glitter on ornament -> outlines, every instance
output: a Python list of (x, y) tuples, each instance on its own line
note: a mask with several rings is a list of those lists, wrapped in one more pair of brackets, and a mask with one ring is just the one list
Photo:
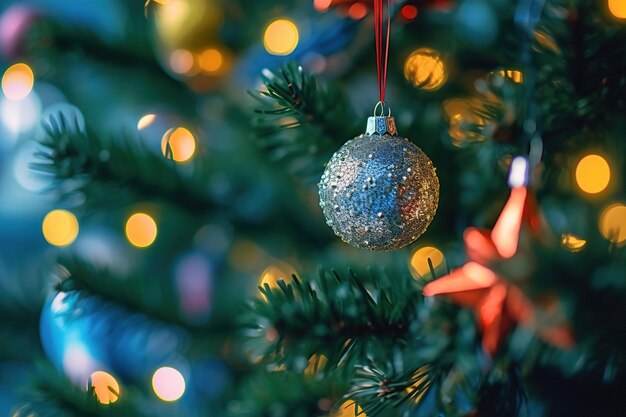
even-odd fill
[(433, 219), (438, 205), (439, 193), (439, 182), (433, 164), (422, 150), (405, 138), (397, 136), (395, 122), (392, 117), (369, 117), (367, 132), (347, 142), (330, 160), (319, 184), (320, 204), (328, 224), (341, 239), (354, 246), (374, 250), (394, 250), (410, 244), (423, 234)]

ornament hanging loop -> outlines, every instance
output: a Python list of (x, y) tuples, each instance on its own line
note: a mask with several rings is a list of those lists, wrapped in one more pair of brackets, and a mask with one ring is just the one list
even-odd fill
[[(374, 108), (374, 115), (368, 118), (366, 133), (368, 135), (386, 135), (397, 136), (398, 134), (395, 119), (391, 115), (391, 109), (389, 105), (383, 101), (379, 101)], [(387, 114), (385, 116), (385, 109)]]
[(387, 11), (386, 22), (384, 17), (385, 7), (385, 0), (374, 0), (374, 19), (375, 41), (375, 46), (377, 73), (379, 96), (379, 100), (384, 103), (387, 78), (390, 38), (390, 27), (391, 21), (390, 4), (390, 0), (386, 0)]
[[(385, 117), (391, 117), (392, 114), (390, 106), (385, 102), (383, 101), (378, 101), (374, 108), (373, 112), (375, 117), (384, 117), (385, 109), (387, 110), (387, 116)], [(380, 114), (376, 113), (380, 110)]]
[(390, 16), (390, 1), (386, 0), (387, 12), (385, 30), (385, 0), (374, 0), (374, 18), (376, 61), (378, 83), (379, 99), (374, 108), (374, 116), (368, 118), (366, 133), (368, 135), (386, 135), (397, 136), (397, 130), (394, 118), (391, 115), (391, 108), (385, 101), (385, 95), (387, 76), (391, 19)]

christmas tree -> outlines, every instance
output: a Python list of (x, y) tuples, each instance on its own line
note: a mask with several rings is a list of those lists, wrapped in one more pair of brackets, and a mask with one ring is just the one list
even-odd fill
[(0, 110), (0, 335), (0, 410), (13, 417), (68, 416), (408, 416), (624, 416), (626, 384), (626, 146), (626, 2), (622, 0), (314, 0), (180, 0), (41, 2), (0, 1), (0, 44), (2, 83)]

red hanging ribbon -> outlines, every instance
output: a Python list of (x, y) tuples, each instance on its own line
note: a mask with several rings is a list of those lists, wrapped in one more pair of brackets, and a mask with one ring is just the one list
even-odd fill
[(379, 99), (381, 102), (385, 102), (385, 94), (387, 75), (389, 48), (390, 34), (390, 23), (389, 0), (386, 1), (387, 5), (387, 21), (386, 38), (384, 31), (384, 0), (374, 0), (374, 15), (375, 37), (376, 59), (379, 94)]

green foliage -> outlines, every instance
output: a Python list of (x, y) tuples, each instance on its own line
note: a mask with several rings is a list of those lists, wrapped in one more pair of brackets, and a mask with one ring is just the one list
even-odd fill
[(317, 181), (325, 164), (333, 153), (347, 140), (357, 135), (360, 127), (354, 123), (356, 118), (350, 109), (345, 96), (334, 86), (322, 87), (314, 76), (305, 73), (301, 67), (292, 62), (273, 72), (266, 70), (261, 76), (266, 89), (253, 96), (261, 105), (254, 111), (258, 115), (253, 121), (259, 147), (266, 151), (271, 158), (285, 164), (291, 172), (311, 181)]
[[(568, 314), (577, 340), (577, 347), (571, 352), (556, 352), (544, 351), (535, 363), (549, 363), (567, 373), (591, 373), (597, 377), (588, 379), (601, 385), (623, 377), (626, 366), (626, 337), (620, 329), (626, 328), (626, 306), (622, 301), (626, 296), (626, 286), (623, 279), (626, 274), (626, 253), (623, 247), (618, 247), (604, 239), (597, 230), (596, 220), (601, 212), (596, 208), (586, 207), (594, 214), (580, 226), (586, 226), (586, 246), (578, 253), (573, 253), (561, 247), (534, 248), (538, 264), (538, 269), (534, 276), (543, 278), (532, 280), (527, 291), (534, 296), (549, 294), (559, 294), (559, 298)], [(524, 355), (527, 359), (536, 355)], [(521, 360), (522, 356), (517, 352)]]
[(2, 296), (0, 300), (0, 317), (6, 318), (0, 321), (0, 340), (10, 341), (10, 343), (0, 343), (0, 360), (15, 361), (27, 361), (41, 353), (39, 341), (38, 325), (40, 317), (40, 311), (45, 295), (44, 289), (49, 276), (49, 263), (44, 261), (40, 264), (33, 264), (25, 266), (13, 267), (0, 263), (0, 292)]
[(302, 280), (293, 275), (291, 284), (279, 280), (277, 288), (261, 287), (262, 297), (254, 301), (247, 328), (252, 355), (270, 368), (283, 369), (302, 373), (341, 377), (349, 385), (343, 400), (354, 401), (368, 415), (377, 416), (391, 408), (414, 410), (430, 415), (436, 411), (455, 416), (471, 408), (470, 398), (475, 398), (483, 377), (482, 353), (477, 349), (477, 339), (473, 327), (473, 318), (444, 302), (423, 303), (420, 286), (404, 272), (385, 273), (373, 271), (370, 277), (360, 277), (353, 273), (345, 277), (335, 271), (320, 270), (319, 276), (310, 280)]
[(294, 275), (290, 284), (278, 281), (278, 288), (270, 288), (267, 284), (260, 289), (264, 299), (254, 300), (250, 326), (254, 335), (255, 351), (268, 361), (286, 365), (288, 369), (304, 370), (312, 354), (325, 355), (328, 367), (343, 367), (349, 375), (352, 371), (352, 366), (361, 362), (375, 351), (384, 352), (392, 346), (405, 344), (411, 322), (415, 320), (421, 293), (411, 278), (406, 273), (391, 277), (385, 273), (373, 272), (370, 284), (366, 284), (351, 271), (346, 278), (334, 270), (328, 271), (320, 270), (319, 276), (313, 280), (301, 280)]
[(277, 371), (275, 372), (259, 372), (247, 379), (240, 388), (240, 399), (231, 405), (229, 415), (239, 417), (279, 417), (283, 416), (304, 417), (326, 416), (337, 405), (336, 401), (344, 390), (343, 381), (336, 376), (326, 377), (322, 380), (318, 375), (304, 375), (300, 373), (285, 371)]
[[(135, 273), (122, 274), (107, 268), (95, 266), (87, 260), (76, 255), (66, 255), (59, 259), (56, 276), (57, 282), (56, 289), (60, 291), (80, 291), (86, 295), (95, 295), (108, 302), (127, 310), (128, 314), (139, 313), (143, 315), (145, 323), (152, 323), (156, 326), (173, 325), (193, 336), (192, 349), (200, 346), (204, 349), (213, 348), (223, 342), (222, 338), (228, 337), (237, 324), (232, 314), (243, 309), (245, 303), (233, 303), (226, 312), (216, 308), (221, 306), (214, 306), (212, 318), (205, 323), (192, 323), (180, 315), (180, 299), (172, 286), (169, 276), (156, 271), (147, 275)], [(125, 289), (120, 292), (120, 286)]]
[(80, 417), (88, 415), (94, 417), (114, 416), (121, 417), (140, 417), (154, 414), (138, 408), (139, 397), (132, 391), (124, 393), (119, 400), (112, 404), (100, 404), (92, 391), (79, 389), (63, 374), (47, 363), (38, 363), (30, 384), (23, 389), (22, 395), (28, 401), (15, 410), (13, 417)]
[[(134, 275), (121, 276), (105, 268), (95, 266), (89, 262), (76, 256), (64, 256), (59, 262), (57, 276), (59, 280), (57, 287), (58, 291), (83, 291), (88, 294), (95, 294), (106, 300), (110, 301), (131, 311), (141, 312), (145, 315), (164, 322), (178, 324), (183, 324), (178, 314), (177, 303), (173, 296), (171, 289), (166, 286), (165, 280), (154, 277), (148, 281), (141, 277)], [(162, 294), (163, 299), (156, 303), (154, 294)], [(119, 290), (119, 286), (124, 286), (124, 291)]]
[(44, 161), (33, 164), (33, 168), (43, 173), (54, 175), (56, 189), (61, 190), (61, 198), (78, 197), (86, 208), (96, 208), (105, 205), (111, 208), (121, 207), (136, 201), (157, 201), (177, 206), (189, 212), (201, 213), (209, 210), (213, 205), (206, 186), (208, 167), (198, 158), (184, 168), (158, 154), (149, 151), (138, 138), (121, 135), (115, 138), (105, 139), (81, 129), (77, 120), (69, 121), (61, 114), (57, 117), (50, 118), (49, 123), (44, 125), (47, 135), (41, 142), (43, 150), (37, 154)]
[(478, 415), (495, 417), (500, 416), (513, 416), (518, 415), (521, 407), (526, 400), (526, 396), (523, 385), (522, 379), (518, 369), (514, 365), (507, 368), (504, 373), (491, 373), (487, 378), (481, 387), (477, 396), (476, 407)]
[(434, 375), (429, 365), (424, 365), (416, 370), (409, 370), (401, 373), (385, 372), (373, 366), (357, 366), (350, 391), (345, 396), (356, 402), (366, 415), (378, 415), (388, 406), (399, 407), (409, 401), (418, 404), (431, 388)]
[[(549, 0), (536, 33), (533, 52), (538, 68), (539, 129), (546, 143), (544, 205), (559, 234), (578, 228), (589, 245), (580, 253), (571, 253), (558, 246), (538, 249), (533, 260), (538, 266), (522, 287), (530, 295), (557, 295), (577, 335), (577, 347), (568, 353), (554, 349), (537, 339), (532, 330), (517, 328), (494, 358), (488, 358), (479, 347), (479, 335), (473, 314), (440, 300), (423, 300), (419, 286), (406, 272), (372, 272), (370, 277), (326, 271), (307, 281), (294, 276), (290, 283), (280, 282), (277, 288), (264, 287), (243, 321), (249, 348), (260, 369), (241, 385), (239, 399), (229, 402), (229, 413), (235, 416), (302, 417), (326, 414), (341, 399), (355, 401), (369, 417), (376, 417), (395, 407), (407, 416), (517, 416), (539, 398), (543, 406), (529, 410), (528, 415), (596, 415), (601, 406), (619, 411), (626, 366), (624, 248), (610, 245), (597, 232), (597, 215), (608, 200), (583, 201), (572, 193), (569, 165), (578, 153), (600, 145), (617, 160), (624, 157), (624, 147), (605, 145), (622, 136), (626, 83), (626, 26), (609, 18), (602, 2), (591, 0)], [(78, 122), (59, 117), (49, 121), (38, 170), (54, 175), (56, 192), (90, 211), (102, 211), (144, 200), (170, 206), (204, 219), (217, 208), (230, 214), (232, 206), (217, 207), (208, 186), (212, 172), (200, 157), (183, 167), (148, 149), (134, 134), (109, 139), (78, 128)], [(457, 62), (459, 73), (477, 69), (484, 73), (474, 85), (467, 119), (452, 120), (449, 133), (460, 147), (461, 171), (450, 174), (462, 191), (448, 190), (449, 229), (459, 233), (468, 223), (489, 223), (504, 199), (507, 162), (513, 154), (526, 152), (520, 142), (526, 104), (525, 87), (491, 73), (518, 67), (519, 62), (498, 43), (483, 61)], [(325, 86), (295, 63), (261, 74), (265, 89), (254, 96), (258, 103), (253, 124), (259, 147), (281, 166), (310, 181), (316, 181), (330, 155), (362, 129), (345, 96), (332, 82)], [(33, 52), (46, 41), (56, 53), (75, 54), (152, 74), (166, 92), (146, 81), (145, 89), (193, 114), (196, 110), (196, 98), (162, 71), (146, 48), (116, 48), (89, 32), (65, 31), (53, 25), (41, 25), (25, 49), (59, 71), (47, 76), (64, 80), (66, 86), (74, 83), (57, 58)], [(139, 311), (163, 321), (183, 325), (166, 279), (145, 280), (146, 270), (123, 278), (78, 258), (63, 258), (60, 263), (72, 274), (59, 288), (91, 292), (133, 311)], [(155, 414), (118, 405), (106, 409), (55, 372), (47, 370), (38, 376), (27, 405), (16, 416), (35, 416), (132, 415)], [(397, 26), (405, 34), (406, 48), (425, 41), (421, 33), (437, 27), (421, 13), (416, 25)], [(207, 325), (194, 334), (198, 350), (207, 353), (202, 340), (233, 329), (233, 320), (223, 320), (220, 330)], [(429, 109), (424, 103), (450, 91), (448, 85), (434, 95), (415, 94), (416, 108)], [(254, 1), (249, 13), (274, 16), (276, 10)], [(226, 13), (243, 14), (249, 5), (237, 0)], [(289, 188), (289, 203), (299, 212), (301, 195)], [(614, 179), (624, 175), (624, 161), (612, 161)], [(439, 45), (460, 44), (458, 37), (445, 37)], [(299, 230), (293, 233), (302, 241), (316, 234)], [(319, 237), (321, 243), (301, 242), (317, 249), (329, 242)], [(399, 71), (391, 71), (390, 85), (397, 84)], [(300, 222), (315, 230), (308, 217), (301, 214)], [(624, 190), (617, 189), (611, 198), (624, 198)], [(464, 260), (457, 254), (451, 263), (456, 267)], [(2, 306), (2, 313), (23, 311)], [(259, 33), (253, 29), (245, 36), (258, 38)], [(146, 34), (136, 37), (147, 46)], [(510, 24), (507, 13), (500, 25)], [(262, 224), (255, 231), (268, 234)], [(573, 398), (581, 408), (566, 403)], [(23, 320), (35, 320), (31, 312)], [(532, 396), (526, 404), (525, 390)], [(285, 229), (273, 229), (276, 236)]]
[(547, 4), (544, 15), (536, 34), (536, 55), (539, 66), (539, 92), (544, 122), (541, 126), (549, 132), (572, 135), (576, 129), (585, 129), (604, 130), (608, 124), (617, 122), (624, 113), (626, 104), (623, 99), (626, 93), (626, 62), (616, 57), (623, 56), (626, 52), (626, 29), (622, 23), (612, 17), (606, 9), (606, 3), (593, 0), (580, 0), (573, 2), (562, 0), (553, 0)]

